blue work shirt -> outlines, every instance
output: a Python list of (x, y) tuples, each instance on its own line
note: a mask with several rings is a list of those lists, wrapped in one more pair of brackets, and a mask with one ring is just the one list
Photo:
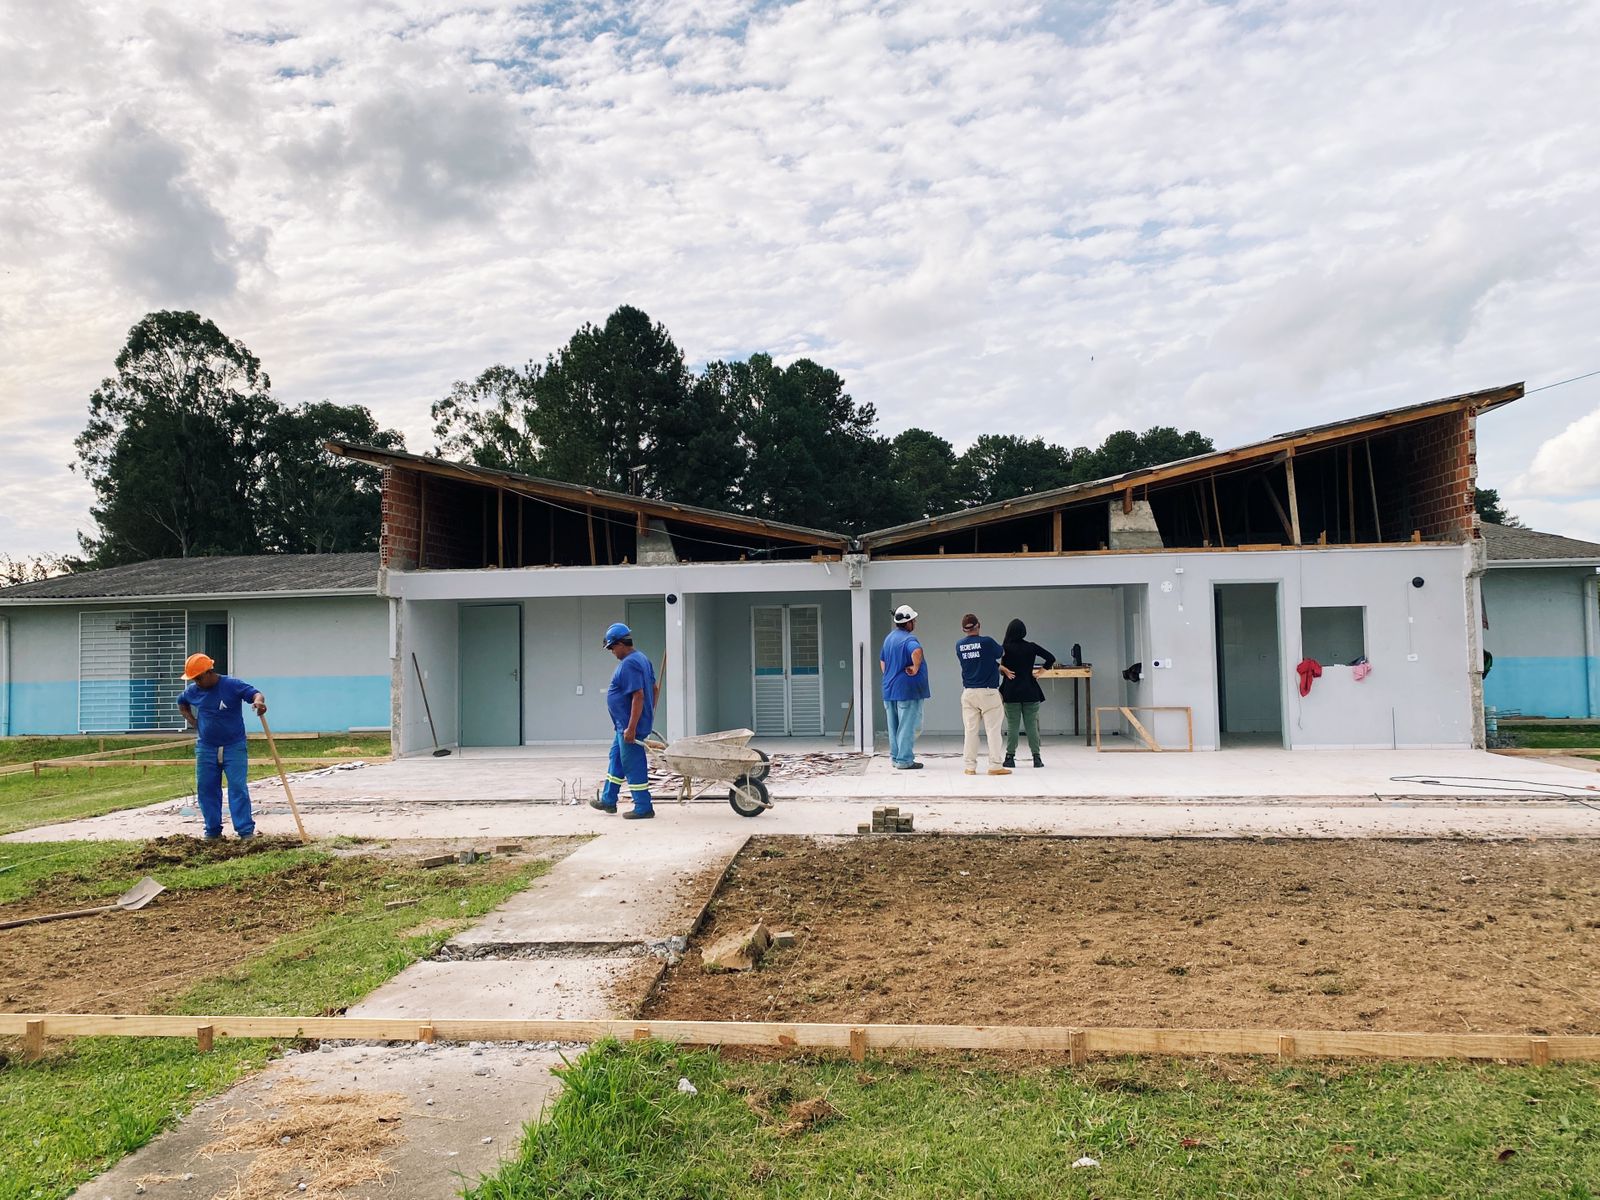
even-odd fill
[(638, 723), (635, 729), (636, 737), (642, 739), (652, 732), (655, 676), (653, 666), (647, 656), (636, 649), (618, 662), (607, 692), (607, 708), (616, 731), (625, 731), (628, 727), (631, 714), (633, 693), (643, 691), (643, 705)]
[(187, 704), (194, 710), (198, 723), (198, 741), (200, 745), (213, 748), (231, 746), (246, 740), (243, 710), (260, 690), (237, 677), (222, 675), (213, 687), (205, 690), (192, 682), (179, 697), (179, 704)]
[(964, 688), (998, 689), (1000, 677), (999, 667), (1003, 652), (1002, 646), (993, 639), (985, 635), (963, 637), (956, 643), (956, 650), (961, 669)]
[(931, 694), (926, 656), (916, 675), (912, 676), (905, 674), (911, 664), (913, 652), (923, 648), (914, 634), (904, 629), (896, 628), (885, 638), (880, 657), (884, 667), (882, 691), (884, 701), (905, 701), (930, 698)]

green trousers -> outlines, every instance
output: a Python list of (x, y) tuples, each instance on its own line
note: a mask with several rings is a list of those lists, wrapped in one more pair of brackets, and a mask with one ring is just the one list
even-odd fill
[(1004, 704), (1007, 726), (1007, 736), (1006, 751), (1008, 757), (1014, 757), (1020, 732), (1025, 725), (1029, 748), (1035, 758), (1039, 757), (1041, 749), (1038, 724), (1039, 702), (1026, 702)]

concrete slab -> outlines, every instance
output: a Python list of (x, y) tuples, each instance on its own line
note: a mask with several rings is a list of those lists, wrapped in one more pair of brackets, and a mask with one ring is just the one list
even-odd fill
[(630, 946), (688, 936), (694, 929), (719, 877), (753, 831), (747, 828), (727, 830), (668, 822), (630, 823), (596, 813), (612, 830), (563, 859), (532, 887), (516, 895), (448, 944), (456, 952), (534, 946)]
[(602, 958), (512, 959), (418, 962), (350, 1008), (348, 1016), (428, 1019), (626, 1019), (634, 1016), (664, 970), (664, 960), (639, 956)]
[(287, 1057), (200, 1106), (184, 1121), (75, 1192), (83, 1200), (118, 1200), (141, 1192), (159, 1200), (207, 1200), (232, 1193), (239, 1175), (254, 1157), (243, 1153), (204, 1159), (199, 1151), (218, 1137), (214, 1127), (223, 1113), (240, 1113), (245, 1120), (269, 1116), (275, 1111), (274, 1093), (282, 1084), (298, 1084), (329, 1093), (401, 1093), (409, 1103), (399, 1125), (402, 1143), (383, 1153), (394, 1174), (378, 1191), (392, 1200), (435, 1200), (458, 1195), (463, 1184), (495, 1169), (502, 1156), (514, 1155), (523, 1123), (537, 1116), (560, 1086), (550, 1070), (562, 1060), (556, 1051), (508, 1045), (478, 1047), (441, 1045), (383, 1049), (367, 1046), (347, 1046)]
[[(1024, 832), (1085, 837), (1120, 836), (1558, 837), (1600, 837), (1600, 800), (1345, 796), (1167, 798), (930, 798), (925, 794), (781, 801), (754, 821), (736, 817), (727, 805), (713, 802), (659, 806), (657, 819), (645, 829), (630, 826), (628, 836), (660, 839), (668, 829), (711, 835), (853, 834), (875, 805), (889, 801), (916, 815), (917, 832)], [(398, 805), (317, 813), (306, 820), (313, 837), (373, 837), (398, 840), (472, 835), (496, 838), (597, 835), (617, 830), (619, 822), (583, 807), (507, 803), (458, 807)], [(0, 840), (31, 843), (78, 839), (118, 839), (200, 834), (197, 821), (155, 808), (27, 830)], [(294, 824), (286, 809), (257, 811), (258, 829), (267, 834), (293, 836)]]

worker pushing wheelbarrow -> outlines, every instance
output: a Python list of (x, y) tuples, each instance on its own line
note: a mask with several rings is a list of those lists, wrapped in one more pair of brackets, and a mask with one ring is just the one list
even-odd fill
[(680, 776), (679, 803), (685, 803), (705, 795), (721, 785), (729, 785), (728, 799), (735, 812), (744, 817), (757, 817), (773, 806), (765, 781), (771, 768), (766, 753), (747, 745), (755, 734), (747, 728), (683, 737), (667, 743), (654, 734), (644, 742), (654, 765)]
[(746, 745), (754, 735), (748, 728), (681, 738), (669, 744), (653, 731), (653, 719), (662, 683), (649, 659), (634, 648), (632, 629), (620, 622), (606, 628), (603, 647), (619, 662), (607, 692), (607, 709), (615, 731), (607, 777), (589, 805), (602, 812), (616, 813), (622, 787), (627, 786), (634, 807), (622, 815), (627, 819), (649, 819), (655, 816), (648, 778), (649, 762), (680, 776), (679, 803), (702, 796), (719, 784), (729, 784), (729, 803), (740, 815), (754, 818), (772, 806), (764, 781), (770, 768), (765, 754)]

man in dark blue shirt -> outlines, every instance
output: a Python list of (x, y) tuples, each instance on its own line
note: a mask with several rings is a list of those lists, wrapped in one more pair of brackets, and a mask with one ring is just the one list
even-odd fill
[(652, 733), (654, 709), (659, 690), (653, 666), (646, 655), (634, 648), (632, 631), (625, 624), (615, 623), (605, 631), (604, 646), (618, 661), (607, 692), (607, 709), (614, 728), (606, 781), (600, 795), (589, 802), (592, 807), (608, 813), (617, 813), (621, 788), (626, 784), (632, 800), (632, 808), (623, 814), (625, 819), (649, 819), (654, 817), (653, 802), (648, 786), (648, 759), (640, 740)]
[(1003, 651), (999, 643), (981, 633), (981, 626), (976, 615), (969, 612), (962, 617), (963, 636), (955, 646), (962, 673), (963, 687), (961, 707), (964, 731), (964, 762), (966, 775), (975, 775), (980, 724), (984, 727), (987, 737), (988, 775), (1008, 775), (1012, 770), (1001, 765), (1004, 734), (1004, 707), (999, 692), (1001, 673), (1011, 674), (1001, 663)]
[(266, 712), (266, 699), (253, 685), (216, 671), (213, 659), (203, 654), (193, 654), (185, 662), (184, 679), (191, 681), (177, 702), (187, 724), (198, 731), (196, 746), (196, 776), (197, 796), (207, 841), (222, 837), (221, 780), (226, 772), (230, 820), (240, 839), (253, 837), (255, 829), (248, 786), (248, 752), (243, 710), (249, 704), (259, 715)]

